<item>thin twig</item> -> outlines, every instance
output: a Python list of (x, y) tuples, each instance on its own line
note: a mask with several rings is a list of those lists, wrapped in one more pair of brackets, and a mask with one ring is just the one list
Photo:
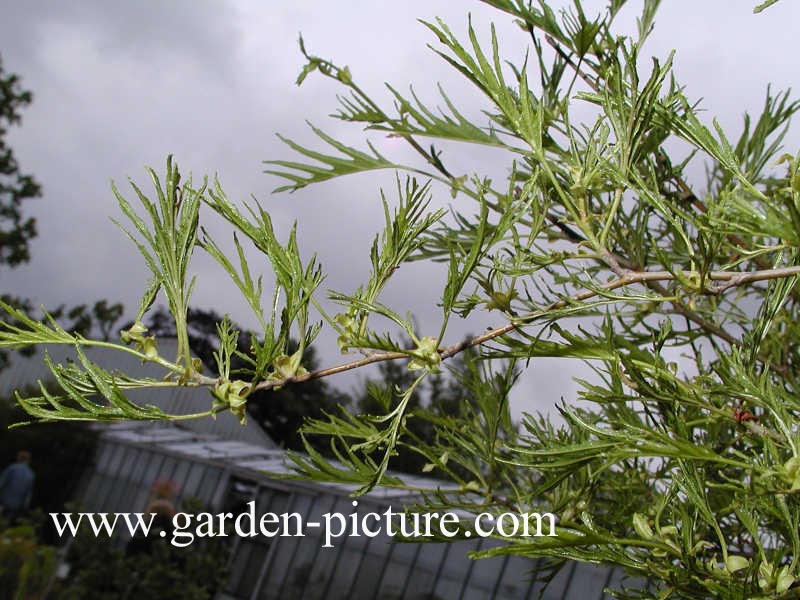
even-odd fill
[[(584, 290), (567, 298), (556, 301), (534, 313), (523, 315), (505, 325), (492, 329), (477, 337), (439, 349), (440, 359), (445, 360), (458, 354), (469, 348), (482, 345), (492, 340), (512, 332), (520, 327), (542, 317), (548, 313), (568, 306), (629, 285), (654, 283), (684, 279), (699, 279), (700, 274), (695, 271), (676, 272), (664, 271), (630, 271), (617, 278), (598, 287)], [(329, 376), (381, 362), (411, 358), (411, 353), (416, 349), (411, 349), (405, 352), (386, 352), (372, 354), (362, 359), (275, 381), (263, 381), (252, 387), (251, 391), (272, 389), (291, 383), (297, 383)], [(718, 295), (732, 288), (750, 283), (800, 275), (800, 266), (793, 266), (742, 273), (722, 271), (706, 273), (707, 280), (726, 283), (706, 287), (697, 291), (701, 293)], [(728, 333), (720, 329), (723, 339), (736, 341)]]

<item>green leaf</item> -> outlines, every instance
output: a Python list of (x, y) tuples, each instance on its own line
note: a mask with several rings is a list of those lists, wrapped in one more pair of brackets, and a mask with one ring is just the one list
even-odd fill
[(763, 2), (755, 7), (753, 11), (755, 14), (759, 13), (773, 5), (777, 3), (780, 0), (765, 0), (767, 1)]
[(367, 143), (372, 154), (365, 153), (341, 143), (309, 124), (314, 133), (334, 149), (340, 152), (341, 156), (329, 155), (306, 148), (278, 134), (279, 139), (296, 152), (321, 164), (321, 166), (310, 163), (280, 160), (265, 161), (269, 165), (274, 165), (283, 169), (269, 169), (264, 172), (276, 175), (292, 183), (275, 188), (275, 192), (292, 191), (302, 188), (312, 183), (317, 183), (341, 176), (381, 169), (399, 169), (404, 168), (392, 162), (381, 155), (369, 141)]
[(70, 368), (53, 363), (49, 356), (45, 356), (45, 362), (58, 385), (65, 392), (62, 396), (51, 394), (43, 383), (39, 382), (41, 396), (24, 397), (18, 393), (14, 396), (18, 403), (31, 415), (42, 420), (53, 421), (89, 420), (96, 421), (145, 420), (183, 419), (210, 416), (210, 412), (188, 415), (171, 415), (152, 405), (140, 406), (127, 399), (121, 389), (121, 385), (128, 387), (153, 387), (160, 384), (154, 380), (132, 380), (125, 378), (120, 379), (90, 361), (78, 347), (76, 350), (80, 365)]

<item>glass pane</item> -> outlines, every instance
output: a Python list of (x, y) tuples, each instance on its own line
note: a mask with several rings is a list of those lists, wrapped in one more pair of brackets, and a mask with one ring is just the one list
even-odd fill
[(143, 487), (149, 490), (152, 485), (157, 479), (164, 459), (163, 455), (153, 453), (147, 465), (143, 476), (142, 483)]
[(477, 548), (478, 540), (472, 540), (452, 543), (440, 574), (435, 590), (435, 595), (443, 598), (460, 597), (470, 574), (473, 561), (467, 557), (467, 553)]
[(132, 497), (134, 493), (134, 486), (122, 478), (108, 478), (112, 483), (112, 488), (104, 504), (109, 510), (117, 512), (125, 512), (136, 511), (139, 507), (131, 506)]
[(350, 600), (350, 589), (353, 584), (354, 586), (357, 569), (362, 560), (363, 548), (354, 548), (346, 546), (342, 548), (337, 548), (335, 563), (329, 580), (326, 584), (324, 598), (329, 599), (333, 599)]
[(125, 447), (120, 445), (114, 445), (109, 448), (110, 454), (105, 470), (103, 472), (114, 476), (118, 475), (120, 468)]
[(413, 567), (413, 576), (410, 578), (407, 590), (404, 598), (432, 597), (436, 582), (436, 575), (443, 564), (449, 544), (443, 543), (426, 543), (419, 545), (419, 553)]
[(210, 507), (213, 500), (214, 500), (213, 496), (219, 483), (222, 473), (221, 469), (207, 466), (205, 471), (196, 496), (207, 506)]
[(183, 498), (193, 498), (197, 497), (200, 484), (202, 480), (204, 471), (209, 467), (202, 463), (193, 463), (183, 486), (183, 490), (182, 494)]
[[(334, 547), (326, 548), (321, 547), (324, 543), (323, 531), (320, 531), (320, 536), (314, 536), (320, 546), (315, 553), (304, 592), (304, 597), (313, 600), (329, 597), (329, 587), (333, 577), (333, 571), (341, 557), (342, 551), (346, 549), (348, 539), (346, 535), (330, 540)], [(346, 517), (353, 509), (350, 499), (346, 498), (333, 499), (334, 501), (325, 512), (338, 513)], [(338, 523), (332, 523), (332, 530), (335, 534), (338, 530)], [(319, 521), (323, 521), (321, 513)]]
[(120, 446), (125, 449), (120, 469), (115, 475), (129, 481), (133, 480), (132, 473), (141, 453), (138, 449), (130, 447)]
[(500, 580), (496, 582), (494, 594), (496, 598), (508, 599), (510, 600), (527, 598), (528, 590), (531, 586), (532, 569), (535, 565), (535, 562), (529, 559), (513, 556), (509, 556)]
[(294, 510), (294, 507), (289, 506), (289, 500), (292, 495), (288, 492), (283, 490), (266, 487), (260, 490), (258, 497), (257, 508), (261, 515), (268, 512), (280, 514), (288, 510)]
[(110, 495), (113, 491), (114, 487), (114, 479), (106, 476), (101, 476), (101, 477), (97, 491), (97, 503), (96, 505), (100, 511), (109, 511), (110, 507), (108, 501)]
[(377, 596), (376, 592), (380, 586), (384, 571), (387, 566), (390, 559), (389, 551), (392, 549), (384, 544), (379, 542), (378, 544), (369, 544), (361, 562), (351, 595), (352, 598), (369, 598)]
[(143, 450), (139, 454), (136, 462), (131, 472), (131, 480), (141, 484), (144, 476), (145, 470), (149, 461), (152, 459), (153, 453), (149, 451)]
[(565, 591), (565, 598), (570, 598), (580, 600), (601, 600), (604, 596), (603, 590), (610, 572), (610, 568), (587, 564), (577, 563), (569, 586)]
[(401, 598), (412, 575), (411, 567), (420, 549), (420, 544), (404, 543), (393, 543), (383, 547), (384, 551), (389, 553), (390, 560), (388, 565), (384, 570), (384, 574), (381, 581), (380, 596), (388, 598)]
[(143, 512), (147, 507), (148, 501), (150, 497), (150, 492), (149, 488), (144, 486), (140, 483), (138, 483), (131, 493), (132, 503), (131, 502), (132, 511), (137, 512)]
[(234, 564), (234, 571), (229, 584), (229, 588), (235, 590), (235, 595), (241, 598), (250, 598), (253, 591), (264, 562), (266, 559), (266, 547), (262, 544), (253, 543), (249, 541), (243, 541), (239, 546)]
[(98, 490), (103, 476), (98, 473), (93, 473), (80, 502), (82, 508), (86, 508), (88, 510), (93, 510), (99, 508)]
[(225, 496), (223, 500), (222, 507), (225, 512), (230, 512), (234, 514), (238, 514), (246, 511), (248, 502), (255, 499), (258, 491), (258, 485), (255, 481), (234, 476), (229, 479)]
[(170, 479), (175, 483), (177, 495), (182, 498), (185, 494), (184, 488), (186, 479), (188, 475), (191, 463), (188, 459), (180, 460), (179, 458), (175, 469)]
[[(470, 574), (467, 586), (470, 594), (474, 595), (474, 592), (480, 591), (482, 598), (493, 593), (498, 577), (501, 575), (506, 557), (499, 557), (489, 558), (478, 560), (467, 559), (471, 562), (469, 568)], [(479, 549), (484, 550), (500, 545), (500, 542), (496, 540), (482, 539)]]
[[(302, 588), (299, 584), (293, 587), (300, 589), (292, 589), (292, 580), (297, 574), (292, 573), (292, 567), (305, 560), (304, 556), (314, 549), (307, 546), (301, 548), (303, 540), (308, 538), (291, 536), (291, 537), (272, 538), (277, 547), (272, 554), (271, 563), (268, 567), (267, 576), (262, 584), (260, 600), (269, 600), (285, 598), (291, 598), (290, 592), (296, 595), (293, 597), (301, 598)], [(309, 517), (312, 506), (312, 498), (304, 494), (294, 494), (292, 506), (288, 509), (303, 516), (303, 522), (316, 517)]]
[(566, 590), (574, 573), (577, 563), (568, 563), (563, 566), (544, 591), (542, 598), (546, 600), (561, 600), (566, 597)]
[(231, 572), (227, 583), (226, 590), (239, 597), (243, 597), (238, 591), (242, 588), (248, 561), (253, 545), (246, 542), (241, 542), (238, 546), (235, 557), (231, 564)]
[[(176, 466), (177, 462), (175, 458), (169, 456), (165, 456), (163, 461), (160, 467), (156, 480), (159, 481), (165, 481), (172, 480), (172, 476)], [(155, 480), (150, 484), (155, 483)]]
[(101, 442), (98, 446), (96, 456), (97, 464), (95, 469), (99, 472), (106, 472), (107, 468), (114, 446), (110, 445), (111, 444)]

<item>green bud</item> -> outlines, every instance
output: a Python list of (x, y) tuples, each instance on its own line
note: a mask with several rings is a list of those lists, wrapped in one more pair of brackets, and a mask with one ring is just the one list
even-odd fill
[(745, 569), (749, 567), (750, 563), (749, 559), (742, 556), (734, 555), (729, 555), (725, 563), (727, 571), (730, 573), (734, 573), (740, 570)]
[(792, 457), (783, 464), (781, 471), (781, 475), (785, 481), (787, 481), (791, 486), (791, 491), (800, 490), (800, 458), (796, 457)]
[(718, 562), (716, 554), (710, 559), (705, 563), (709, 571), (717, 576), (721, 577), (725, 577), (730, 576), (728, 572), (722, 568)]
[(346, 66), (338, 70), (337, 75), (338, 80), (346, 85), (352, 84), (352, 76), (348, 66)]
[(659, 533), (661, 537), (669, 538), (673, 538), (678, 536), (678, 530), (676, 526), (671, 525), (660, 528)]
[(140, 321), (136, 321), (128, 330), (124, 330), (120, 332), (120, 337), (123, 343), (139, 342), (143, 339), (143, 334), (149, 330)]
[(340, 350), (340, 352), (345, 353), (349, 351), (350, 347), (349, 343), (350, 341), (348, 337), (341, 335), (337, 337), (337, 344)]
[(649, 540), (653, 538), (654, 534), (648, 522), (647, 518), (643, 515), (638, 513), (634, 513), (633, 518), (633, 526), (635, 531), (641, 538)]
[(411, 370), (426, 369), (433, 373), (440, 373), (439, 365), (441, 364), (441, 357), (438, 351), (438, 342), (437, 338), (431, 337), (425, 337), (420, 340), (417, 348), (413, 354), (413, 359), (409, 362), (408, 367)]
[(273, 366), (275, 370), (274, 375), (281, 379), (287, 379), (299, 375), (307, 374), (307, 371), (300, 363), (302, 359), (302, 351), (298, 350), (291, 356), (283, 354), (275, 358), (273, 362)]
[(774, 573), (774, 569), (771, 563), (765, 561), (760, 564), (758, 572), (758, 580), (759, 586), (763, 591), (771, 588), (773, 583), (772, 581)]
[(153, 360), (158, 358), (158, 353), (156, 341), (154, 335), (149, 337), (143, 338), (140, 342), (143, 352), (148, 358)]
[(666, 365), (670, 372), (674, 375), (676, 375), (678, 371), (678, 363), (676, 362), (671, 361), (666, 364)]
[(511, 304), (518, 296), (517, 290), (513, 288), (504, 292), (498, 291), (493, 291), (490, 295), (490, 299), (485, 302), (487, 310), (492, 310), (496, 309), (507, 313), (511, 312)]
[[(273, 382), (278, 383), (296, 376), (304, 375), (308, 372), (300, 363), (302, 359), (302, 350), (298, 350), (291, 356), (282, 354), (274, 359), (272, 365), (274, 370), (266, 380)], [(274, 389), (280, 389), (280, 385)]]
[(230, 381), (226, 380), (217, 383), (211, 392), (214, 398), (212, 406), (212, 410), (217, 409), (226, 408), (239, 418), (240, 423), (244, 424), (246, 420), (246, 395), (241, 394), (247, 390), (249, 386), (246, 382), (240, 380)]
[(451, 197), (455, 199), (457, 195), (460, 188), (463, 187), (467, 180), (467, 174), (462, 176), (458, 177), (452, 179), (451, 192)]
[(341, 352), (346, 352), (350, 349), (353, 338), (357, 336), (356, 327), (356, 322), (351, 314), (339, 313), (333, 318), (339, 326), (340, 325), (343, 330), (342, 334), (337, 337), (337, 343)]
[(776, 593), (781, 594), (787, 591), (790, 587), (795, 581), (795, 577), (791, 574), (789, 565), (785, 566), (779, 571), (776, 584)]
[(703, 551), (714, 547), (714, 545), (704, 540), (700, 540), (692, 547), (690, 555), (694, 556)]
[(343, 313), (338, 313), (340, 314), (335, 315), (334, 320), (345, 329), (351, 329), (353, 324), (353, 319), (351, 315)]

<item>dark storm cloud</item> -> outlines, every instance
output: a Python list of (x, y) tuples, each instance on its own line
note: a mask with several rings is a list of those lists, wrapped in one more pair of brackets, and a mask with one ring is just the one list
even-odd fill
[(115, 54), (127, 55), (133, 47), (142, 60), (155, 60), (164, 55), (187, 54), (216, 72), (229, 72), (234, 55), (231, 50), (239, 33), (229, 10), (224, 10), (220, 3), (207, 0), (172, 0), (168, 2), (133, 2), (121, 0), (88, 0), (74, 3), (51, 1), (32, 0), (9, 3), (4, 9), (3, 50), (18, 52), (23, 55), (35, 55), (47, 37), (70, 29), (97, 40), (98, 50), (110, 57)]

